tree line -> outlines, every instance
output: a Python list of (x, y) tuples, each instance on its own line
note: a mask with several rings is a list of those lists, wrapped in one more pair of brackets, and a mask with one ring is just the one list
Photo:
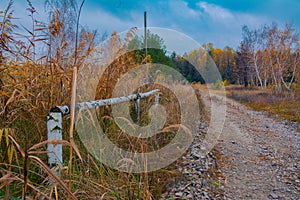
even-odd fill
[(226, 80), (232, 84), (242, 84), (246, 87), (253, 86), (258, 86), (263, 90), (268, 87), (274, 87), (277, 91), (286, 90), (291, 90), (294, 85), (299, 85), (300, 63), (300, 39), (298, 30), (296, 30), (293, 23), (287, 23), (284, 27), (280, 28), (278, 24), (274, 23), (270, 25), (264, 25), (259, 28), (251, 30), (247, 25), (242, 28), (242, 39), (240, 45), (237, 50), (227, 47), (223, 49), (213, 48), (212, 42), (203, 46), (213, 58), (222, 76), (223, 80)]
[(297, 79), (299, 79), (300, 51), (300, 43), (299, 32), (297, 31), (292, 23), (287, 23), (283, 28), (279, 28), (278, 24), (274, 23), (270, 25), (265, 25), (260, 28), (255, 30), (251, 30), (246, 26), (244, 26), (242, 31), (243, 35), (243, 39), (239, 51), (240, 56), (239, 63), (240, 67), (244, 69), (245, 73), (245, 83), (250, 82), (261, 87), (263, 89), (270, 85), (275, 87), (279, 90), (284, 89), (290, 90), (293, 83), (296, 83)]
[[(210, 56), (213, 60), (219, 71), (223, 80), (231, 84), (243, 85), (246, 87), (259, 87), (263, 90), (267, 88), (272, 88), (277, 91), (290, 90), (298, 86), (300, 81), (300, 36), (298, 31), (295, 27), (293, 23), (288, 23), (281, 27), (276, 23), (272, 23), (269, 25), (264, 25), (259, 28), (251, 30), (247, 25), (242, 28), (242, 37), (240, 45), (236, 50), (228, 46), (222, 49), (213, 47), (213, 43), (203, 44), (201, 49), (188, 52), (183, 55), (177, 55), (174, 51), (169, 57), (174, 64), (170, 64), (170, 60), (161, 58), (166, 56), (163, 51), (160, 55), (152, 53), (155, 58), (152, 62), (162, 61), (176, 69), (190, 82), (198, 82), (205, 83), (200, 73), (187, 58), (191, 59), (196, 52), (201, 52), (204, 48), (206, 56)], [(163, 48), (163, 40), (159, 47)]]

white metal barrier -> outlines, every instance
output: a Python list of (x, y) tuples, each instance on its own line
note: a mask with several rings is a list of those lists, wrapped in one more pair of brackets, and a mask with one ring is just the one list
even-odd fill
[[(157, 106), (159, 99), (159, 93), (158, 95), (159, 90), (155, 89), (148, 92), (142, 93), (133, 94), (128, 96), (98, 100), (83, 102), (76, 104), (75, 110), (83, 107), (88, 108), (93, 108), (97, 107), (117, 104), (134, 100), (136, 102), (137, 108), (136, 110), (138, 115), (137, 117), (138, 121), (140, 117), (140, 99), (148, 97), (155, 94), (155, 103)], [(62, 116), (70, 114), (70, 105), (66, 106), (59, 106), (53, 107), (50, 111), (47, 116), (47, 120), (48, 140), (62, 140)], [(51, 144), (49, 143), (47, 147), (48, 158), (49, 166), (53, 169), (58, 167), (60, 169), (63, 163), (62, 148), (62, 144)], [(58, 176), (59, 174), (59, 170), (54, 170)]]

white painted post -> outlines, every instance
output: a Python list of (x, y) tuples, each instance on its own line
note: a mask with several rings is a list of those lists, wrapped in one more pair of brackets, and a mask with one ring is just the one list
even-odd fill
[(155, 100), (154, 98), (155, 105), (158, 105), (159, 103), (159, 93), (155, 94)]
[(136, 108), (137, 116), (137, 120), (139, 124), (140, 120), (140, 102), (141, 96), (139, 95), (137, 95), (137, 99), (134, 101), (136, 101), (136, 105), (137, 109)]
[[(49, 112), (47, 118), (47, 120), (48, 140), (53, 140), (57, 139), (58, 140), (62, 140), (62, 113), (60, 112)], [(47, 149), (49, 160), (50, 169), (51, 168), (55, 170), (53, 170), (59, 177), (60, 173), (60, 170), (62, 166), (63, 161), (62, 154), (62, 144), (48, 144)]]

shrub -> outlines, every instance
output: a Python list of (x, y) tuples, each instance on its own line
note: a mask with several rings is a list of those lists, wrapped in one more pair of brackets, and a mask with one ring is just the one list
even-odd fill
[(212, 89), (217, 90), (223, 87), (224, 86), (224, 82), (222, 80), (218, 79), (216, 82), (216, 83), (213, 84)]

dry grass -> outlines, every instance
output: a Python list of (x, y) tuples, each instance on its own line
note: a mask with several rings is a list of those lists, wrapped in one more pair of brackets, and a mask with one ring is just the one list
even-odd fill
[(227, 86), (226, 89), (229, 97), (239, 101), (257, 110), (264, 110), (269, 112), (273, 114), (277, 114), (289, 120), (300, 122), (300, 89), (295, 89), (292, 91), (287, 91), (277, 92), (271, 89), (266, 89), (263, 91), (258, 88), (246, 89), (241, 86)]
[[(73, 135), (83, 160), (82, 162), (77, 155), (73, 155), (71, 179), (69, 175), (70, 167), (68, 162), (64, 163), (60, 178), (56, 177), (47, 166), (46, 144), (46, 114), (52, 105), (68, 104), (69, 98), (64, 98), (64, 93), (55, 91), (61, 91), (60, 79), (72, 73), (61, 74), (55, 71), (51, 74), (46, 65), (26, 64), (19, 63), (4, 70), (2, 80), (4, 84), (1, 91), (5, 91), (5, 95), (1, 95), (2, 100), (1, 127), (1, 146), (0, 169), (2, 177), (0, 181), (0, 198), (9, 197), (35, 199), (42, 197), (49, 199), (57, 198), (62, 199), (71, 198), (78, 199), (156, 199), (163, 191), (168, 182), (176, 176), (172, 171), (174, 164), (163, 169), (154, 172), (137, 174), (120, 172), (110, 168), (100, 163), (89, 154), (81, 143), (77, 134)], [(112, 142), (124, 149), (135, 152), (147, 152), (155, 150), (167, 145), (176, 133), (177, 128), (169, 129), (148, 139), (139, 139), (131, 137), (120, 131), (112, 120), (110, 108), (99, 108), (99, 122)], [(140, 87), (140, 92), (147, 91), (156, 88), (161, 89), (160, 102), (167, 110), (167, 121), (165, 127), (170, 127), (179, 123), (180, 117), (179, 106), (173, 93), (165, 88), (157, 85)], [(141, 118), (139, 123), (146, 125), (149, 121), (149, 107), (154, 104), (154, 97), (141, 101)], [(64, 117), (63, 132), (65, 144), (64, 151), (64, 161), (69, 159), (69, 142), (68, 132), (69, 126), (68, 117)], [(65, 84), (66, 90), (70, 90), (69, 84)], [(136, 122), (136, 116), (133, 111), (132, 117)], [(24, 73), (24, 68), (32, 73)], [(17, 84), (11, 84), (14, 80)], [(105, 94), (110, 97), (110, 93)], [(130, 107), (133, 108), (133, 102)], [(100, 93), (105, 96), (104, 92)]]
[[(56, 141), (52, 143), (62, 143), (64, 161), (60, 177), (56, 176), (47, 165), (48, 160), (46, 150), (47, 142), (46, 116), (51, 107), (58, 105), (68, 105), (71, 99), (72, 73), (75, 65), (80, 69), (84, 68), (82, 64), (86, 58), (95, 52), (94, 34), (88, 31), (82, 30), (79, 38), (77, 51), (74, 52), (72, 37), (68, 38), (58, 10), (54, 11), (48, 26), (36, 26), (32, 30), (28, 30), (30, 43), (15, 39), (13, 32), (16, 27), (11, 19), (13, 19), (12, 2), (10, 2), (0, 25), (0, 136), (0, 199), (7, 199), (157, 199), (164, 190), (167, 183), (178, 175), (173, 172), (174, 164), (153, 172), (136, 174), (117, 171), (101, 163), (88, 152), (75, 131), (74, 140), (79, 150), (82, 159), (71, 151), (73, 145), (69, 135), (70, 121), (69, 116), (63, 117), (63, 141)], [(110, 107), (98, 109), (98, 116), (99, 122), (112, 142), (125, 149), (135, 152), (149, 152), (161, 148), (169, 143), (177, 132), (177, 125), (180, 121), (179, 103), (173, 93), (168, 89), (158, 85), (146, 85), (140, 87), (137, 92), (148, 91), (157, 87), (161, 91), (160, 103), (167, 111), (167, 120), (163, 131), (149, 139), (138, 139), (127, 135), (120, 130), (112, 119)], [(103, 74), (98, 81), (95, 99), (111, 98), (113, 88), (119, 77), (133, 67), (139, 64), (130, 53), (116, 59)], [(144, 125), (149, 124), (149, 109), (155, 100), (151, 97), (141, 102), (141, 117), (138, 123)], [(37, 45), (45, 45), (46, 53), (42, 55), (35, 53)], [(115, 33), (110, 39), (111, 45), (109, 50), (113, 50), (118, 40)], [(38, 23), (34, 18), (34, 10), (31, 4), (30, 7), (33, 23)], [(133, 111), (131, 115), (134, 121), (137, 122), (137, 115)], [(121, 45), (120, 54), (126, 50), (126, 45)], [(133, 30), (127, 34), (129, 41)], [(79, 79), (85, 76), (79, 73)], [(133, 102), (129, 108), (133, 110)], [(89, 66), (85, 66), (87, 72)], [(199, 104), (201, 102), (198, 93)]]

